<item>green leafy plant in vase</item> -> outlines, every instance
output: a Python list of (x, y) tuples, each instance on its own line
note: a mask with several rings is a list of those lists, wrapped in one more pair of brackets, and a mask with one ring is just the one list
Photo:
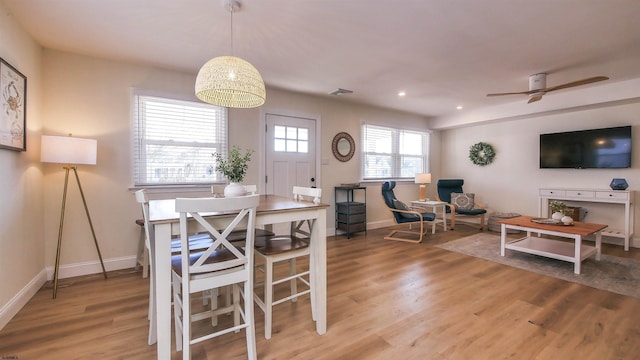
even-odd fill
[(552, 214), (551, 218), (555, 220), (561, 220), (565, 215), (565, 213), (568, 208), (566, 204), (562, 202), (558, 201), (551, 201), (549, 204)]
[(224, 192), (225, 197), (240, 196), (246, 195), (246, 191), (241, 183), (246, 175), (248, 168), (248, 164), (254, 151), (249, 149), (245, 150), (243, 155), (241, 148), (237, 146), (233, 146), (230, 150), (226, 159), (219, 153), (214, 153), (215, 167), (216, 171), (224, 175), (230, 183), (225, 187)]

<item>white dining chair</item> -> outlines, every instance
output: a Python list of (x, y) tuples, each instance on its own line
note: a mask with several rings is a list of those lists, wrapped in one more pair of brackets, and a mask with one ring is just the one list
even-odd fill
[[(314, 268), (312, 259), (310, 255), (310, 236), (314, 223), (309, 220), (290, 222), (290, 234), (260, 237), (256, 237), (256, 257), (262, 261), (258, 268), (264, 272), (264, 290), (263, 299), (255, 293), (254, 298), (256, 303), (265, 315), (265, 338), (270, 340), (272, 333), (273, 307), (290, 300), (295, 303), (299, 297), (309, 294), (311, 299), (312, 317), (315, 321), (315, 302), (314, 295), (316, 291), (312, 272)], [(293, 191), (294, 201), (312, 201), (319, 203), (322, 190), (318, 188), (311, 188), (294, 186)], [(290, 296), (274, 300), (275, 289), (278, 285), (289, 282)], [(288, 261), (289, 269), (288, 277), (274, 279), (275, 266)], [(298, 272), (296, 258), (308, 258), (308, 267), (302, 271)], [(298, 282), (302, 283), (303, 287), (299, 292), (298, 288)]]
[[(145, 255), (146, 256), (148, 269), (150, 276), (149, 299), (149, 307), (148, 312), (149, 328), (148, 345), (156, 343), (156, 336), (155, 331), (156, 325), (155, 302), (155, 288), (153, 258), (149, 257), (152, 233), (150, 232), (149, 211), (149, 199), (145, 188), (135, 192), (136, 200), (141, 206), (143, 216), (142, 223), (142, 231), (141, 235), (144, 239)], [(191, 250), (201, 250), (206, 248), (214, 242), (208, 234), (200, 233), (188, 235)], [(171, 242), (171, 248), (172, 254), (179, 254), (181, 247), (181, 242), (179, 237), (174, 237)], [(213, 307), (217, 306), (216, 297), (208, 296), (203, 300), (206, 304), (210, 298)]]
[[(180, 215), (180, 235), (182, 239), (187, 237), (188, 222), (192, 221), (207, 231), (214, 240), (210, 247), (203, 252), (191, 253), (188, 240), (181, 240), (181, 255), (172, 258), (172, 268), (176, 345), (177, 350), (183, 353), (183, 359), (190, 359), (190, 346), (208, 339), (244, 329), (246, 334), (247, 352), (248, 359), (256, 359), (255, 330), (253, 308), (254, 240), (256, 208), (259, 203), (259, 195), (252, 195), (230, 198), (176, 198), (176, 210)], [(198, 291), (223, 289), (230, 286), (232, 290), (232, 302), (223, 307), (213, 308), (194, 314), (191, 307), (191, 295)], [(192, 338), (192, 322), (216, 317), (226, 313), (234, 313), (233, 326), (225, 327), (220, 325), (208, 334)], [(207, 221), (201, 213), (219, 212), (236, 213), (230, 216), (230, 223), (225, 226), (217, 226)], [(245, 232), (245, 249), (235, 246), (227, 238), (230, 233), (238, 228)], [(245, 299), (240, 302), (240, 294)]]

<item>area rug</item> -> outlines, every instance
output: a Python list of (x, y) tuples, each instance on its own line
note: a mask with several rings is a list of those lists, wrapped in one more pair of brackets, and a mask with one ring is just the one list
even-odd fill
[(640, 261), (602, 254), (599, 262), (593, 257), (585, 259), (582, 264), (581, 275), (573, 274), (574, 264), (567, 262), (519, 252), (508, 250), (505, 257), (500, 256), (500, 236), (486, 233), (481, 233), (438, 245), (437, 247), (451, 251), (495, 262), (577, 283), (603, 290), (634, 297), (640, 299)]

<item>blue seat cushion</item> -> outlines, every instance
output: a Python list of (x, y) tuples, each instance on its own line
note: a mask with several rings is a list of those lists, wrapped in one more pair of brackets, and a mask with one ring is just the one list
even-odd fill
[[(404, 214), (406, 215), (410, 215), (413, 217), (398, 217), (396, 218), (398, 223), (404, 223), (415, 222), (419, 221), (419, 217), (417, 215), (411, 214)], [(422, 214), (421, 212), (424, 221), (434, 221), (436, 216), (435, 213), (427, 212), (423, 212)]]

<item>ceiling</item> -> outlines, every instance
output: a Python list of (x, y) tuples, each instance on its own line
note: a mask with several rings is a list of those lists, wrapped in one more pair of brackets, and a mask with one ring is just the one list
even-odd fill
[[(528, 75), (541, 72), (548, 72), (547, 87), (599, 75), (611, 77), (608, 81), (547, 94), (541, 102), (557, 93), (576, 91), (601, 84), (640, 78), (640, 0), (486, 0), (482, 1), (464, 0), (243, 0), (240, 11), (233, 15), (233, 54), (251, 62), (261, 73), (267, 86), (329, 97), (328, 93), (338, 88), (350, 89), (355, 93), (340, 96), (340, 100), (359, 102), (434, 117), (448, 117), (466, 111), (516, 102), (527, 107), (525, 95), (486, 97), (486, 93), (528, 91)], [(230, 13), (223, 7), (223, 0), (2, 0), (9, 12), (43, 47), (69, 52), (178, 70), (196, 74), (201, 65), (212, 57), (231, 54)], [(406, 91), (406, 97), (397, 96), (398, 91)]]

